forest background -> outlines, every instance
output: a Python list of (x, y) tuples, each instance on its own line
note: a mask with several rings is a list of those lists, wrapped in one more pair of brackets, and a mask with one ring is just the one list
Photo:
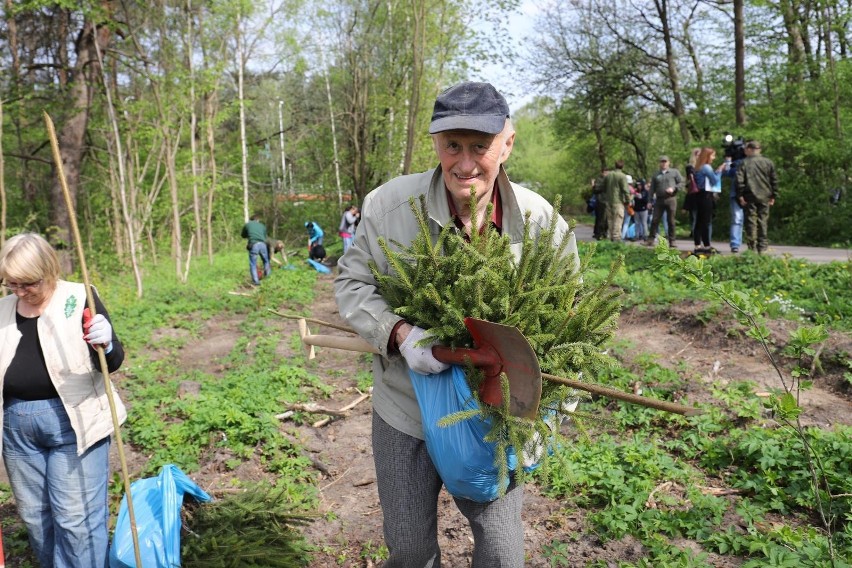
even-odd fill
[[(341, 0), (332, 4), (298, 0), (82, 1), (4, 0), (0, 28), (0, 198), (0, 240), (25, 229), (47, 233), (59, 248), (70, 243), (69, 219), (55, 171), (42, 115), (45, 110), (57, 125), (61, 155), (87, 244), (101, 270), (134, 269), (138, 296), (143, 294), (142, 261), (171, 260), (177, 278), (185, 281), (190, 259), (241, 245), (240, 228), (250, 212), (259, 211), (276, 239), (302, 241), (304, 221), (316, 220), (334, 234), (342, 208), (394, 176), (426, 169), (436, 164), (427, 130), (433, 97), (461, 79), (491, 80), (494, 68), (514, 78), (511, 94), (528, 102), (512, 111), (518, 133), (516, 150), (508, 165), (510, 177), (552, 198), (560, 194), (569, 214), (581, 212), (590, 181), (603, 166), (622, 158), (633, 178), (650, 178), (659, 154), (668, 154), (681, 169), (692, 146), (720, 146), (723, 134), (759, 139), (779, 170), (780, 194), (770, 225), (772, 242), (849, 247), (852, 210), (846, 195), (852, 146), (846, 125), (851, 109), (849, 33), (852, 4), (838, 0), (749, 0), (557, 1), (537, 4), (531, 33), (518, 45), (507, 32), (530, 3), (475, 0)], [(721, 199), (715, 224), (719, 235), (727, 230), (727, 199)]]

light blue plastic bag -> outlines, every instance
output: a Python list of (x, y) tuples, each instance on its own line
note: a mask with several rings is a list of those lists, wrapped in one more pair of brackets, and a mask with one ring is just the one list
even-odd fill
[[(466, 380), (462, 367), (455, 365), (442, 373), (431, 375), (424, 375), (408, 370), (421, 412), (427, 450), (450, 495), (478, 502), (489, 502), (498, 498), (500, 491), (498, 484), (498, 469), (495, 465), (495, 444), (483, 441), (492, 424), (477, 417), (446, 427), (439, 426), (437, 422), (445, 416), (463, 410), (478, 408)], [(517, 468), (517, 457), (511, 448), (507, 453), (508, 470), (513, 471)], [(505, 479), (503, 489), (508, 486), (509, 480)]]
[[(180, 566), (180, 538), (181, 524), (180, 511), (185, 493), (202, 502), (208, 502), (212, 498), (173, 464), (163, 466), (158, 476), (135, 481), (130, 485), (142, 564), (144, 568), (172, 568)], [(135, 554), (127, 509), (126, 494), (121, 503), (109, 556), (109, 568), (136, 568)]]
[(312, 259), (307, 259), (307, 262), (318, 272), (325, 274), (331, 273), (331, 269), (319, 262)]

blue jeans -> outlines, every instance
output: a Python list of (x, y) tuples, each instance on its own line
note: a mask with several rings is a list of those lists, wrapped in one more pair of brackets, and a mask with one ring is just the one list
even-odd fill
[(730, 245), (731, 249), (739, 249), (742, 244), (742, 239), (744, 215), (743, 210), (735, 198), (732, 197), (730, 201), (731, 220), (730, 227)]
[(103, 568), (107, 566), (109, 541), (108, 526), (109, 436), (89, 448), (81, 457), (77, 455), (76, 437), (60, 398), (29, 401), (14, 399), (6, 401), (4, 408), (3, 441), (3, 458), (19, 513), (27, 528), (30, 543), (42, 568)]
[(251, 278), (254, 284), (259, 284), (259, 278), (257, 272), (257, 256), (260, 255), (264, 266), (264, 275), (268, 276), (271, 272), (271, 267), (268, 253), (268, 249), (265, 242), (256, 242), (251, 246), (249, 253), (249, 261)]
[(634, 216), (636, 229), (635, 236), (637, 240), (644, 240), (646, 237), (646, 232), (648, 221), (648, 210), (636, 210)]
[(343, 244), (343, 252), (345, 255), (345, 253), (352, 244), (354, 240), (354, 236), (349, 236), (351, 237), (344, 237), (342, 238)]

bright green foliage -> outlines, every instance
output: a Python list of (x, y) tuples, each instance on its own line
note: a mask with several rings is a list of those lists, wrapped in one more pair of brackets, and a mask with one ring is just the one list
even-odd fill
[[(701, 444), (700, 464), (708, 470), (729, 470), (728, 482), (734, 487), (746, 490), (754, 502), (766, 508), (786, 515), (798, 510), (814, 508), (813, 491), (807, 457), (801, 440), (788, 428), (750, 428), (746, 430), (734, 430), (722, 437), (705, 439)], [(852, 427), (837, 427), (832, 430), (809, 428), (805, 430), (806, 441), (814, 453), (819, 455), (826, 482), (834, 494), (852, 494)], [(831, 499), (823, 490), (823, 498), (830, 501), (829, 515), (842, 525), (843, 519), (852, 518), (852, 503), (846, 498)]]
[[(819, 264), (796, 259), (746, 253), (738, 255), (717, 255), (705, 260), (704, 265), (714, 273), (720, 282), (733, 282), (739, 292), (747, 291), (759, 298), (768, 316), (797, 320), (812, 320), (835, 329), (852, 330), (852, 262), (835, 262)], [(669, 265), (657, 265), (654, 251), (641, 247), (626, 247), (617, 243), (602, 242), (592, 245), (580, 242), (579, 247), (581, 252), (587, 247), (595, 246), (595, 261), (584, 273), (584, 280), (595, 282), (607, 278), (609, 271), (609, 260), (624, 257), (624, 269), (615, 276), (614, 283), (626, 291), (624, 303), (646, 310), (649, 306), (667, 305), (695, 297), (694, 287), (685, 280)]]
[[(390, 274), (381, 274), (374, 265), (373, 270), (383, 296), (396, 313), (411, 323), (427, 329), (431, 337), (454, 347), (472, 347), (472, 339), (464, 324), (465, 316), (516, 327), (523, 333), (537, 355), (542, 371), (574, 378), (595, 377), (612, 366), (612, 359), (601, 352), (602, 346), (613, 334), (619, 312), (618, 293), (609, 286), (619, 264), (614, 265), (608, 278), (594, 286), (585, 286), (581, 277), (584, 266), (575, 266), (574, 256), (566, 254), (570, 232), (560, 241), (556, 236), (557, 217), (538, 235), (533, 234), (527, 217), (520, 256), (516, 261), (508, 239), (490, 226), (480, 234), (474, 231), (468, 242), (449, 222), (433, 242), (424, 199), (418, 208), (412, 199), (411, 206), (421, 230), (409, 248), (393, 242), (399, 250), (394, 250), (383, 239), (379, 242), (391, 268)], [(552, 436), (552, 411), (561, 412), (566, 401), (576, 400), (576, 393), (571, 389), (545, 381), (542, 388), (541, 419), (534, 424), (510, 415), (508, 409), (508, 384), (504, 377), (503, 385), (505, 406), (501, 408), (480, 404), (480, 412), (460, 413), (444, 420), (449, 424), (477, 415), (492, 422), (492, 429), (486, 439), (497, 444), (497, 464), (505, 465), (505, 452), (509, 447), (524, 448), (537, 430), (544, 440)], [(467, 376), (476, 401), (482, 374), (471, 369)], [(558, 198), (554, 210), (559, 210)]]

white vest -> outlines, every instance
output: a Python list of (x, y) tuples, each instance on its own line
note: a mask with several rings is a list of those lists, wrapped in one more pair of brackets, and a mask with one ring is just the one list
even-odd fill
[[(78, 454), (82, 454), (95, 443), (112, 434), (114, 429), (103, 375), (92, 362), (88, 345), (83, 339), (82, 314), (86, 304), (85, 285), (59, 280), (48, 305), (37, 322), (38, 334), (49, 376), (62, 401), (76, 436)], [(16, 317), (17, 296), (11, 295), (0, 299), (0, 418), (2, 418), (2, 384), (8, 368), (15, 354), (21, 335), (17, 328)], [(119, 423), (123, 423), (126, 418), (126, 410), (113, 387), (114, 400)]]

